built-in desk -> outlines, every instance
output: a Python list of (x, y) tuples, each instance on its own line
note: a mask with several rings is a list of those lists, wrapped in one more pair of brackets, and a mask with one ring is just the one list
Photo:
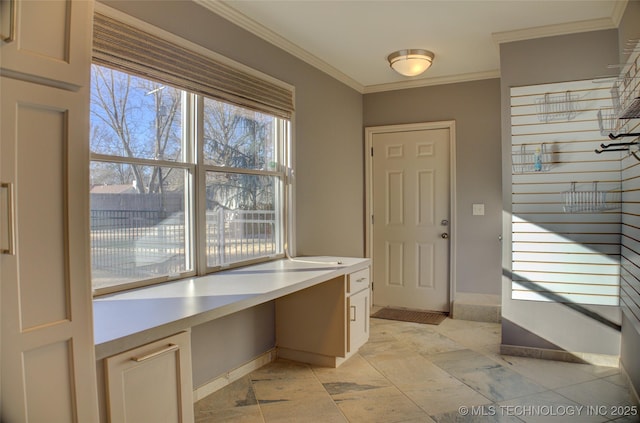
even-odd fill
[(271, 301), (275, 302), (276, 356), (327, 366), (337, 366), (353, 354), (368, 338), (370, 264), (367, 258), (310, 257), (292, 260), (285, 259), (224, 271), (201, 277), (195, 277), (104, 296), (94, 300), (94, 335), (97, 361), (104, 370), (104, 396), (105, 421), (160, 421), (170, 416), (169, 421), (193, 422), (191, 350), (190, 332), (192, 327)]
[(98, 360), (174, 334), (205, 322), (304, 290), (337, 278), (347, 278), (345, 282), (348, 288), (348, 275), (369, 267), (369, 258), (308, 257), (297, 260), (284, 259), (220, 272), (205, 276), (189, 278), (100, 297), (94, 300), (94, 338), (96, 346), (96, 356)]

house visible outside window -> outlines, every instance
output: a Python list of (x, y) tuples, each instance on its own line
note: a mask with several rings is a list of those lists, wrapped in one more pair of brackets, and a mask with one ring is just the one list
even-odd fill
[(105, 293), (182, 277), (203, 274), (223, 268), (284, 256), (285, 170), (288, 166), (290, 122), (286, 119), (183, 90), (153, 80), (94, 64), (92, 68), (91, 101), (91, 190), (90, 194), (92, 282), (95, 294)]

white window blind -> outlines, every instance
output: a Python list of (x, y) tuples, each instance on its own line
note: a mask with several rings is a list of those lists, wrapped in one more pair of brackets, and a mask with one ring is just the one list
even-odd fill
[(97, 12), (94, 16), (94, 26), (93, 47), (94, 63), (99, 64), (144, 77), (198, 94), (224, 101), (290, 120), (294, 109), (292, 90), (281, 86), (171, 42)]

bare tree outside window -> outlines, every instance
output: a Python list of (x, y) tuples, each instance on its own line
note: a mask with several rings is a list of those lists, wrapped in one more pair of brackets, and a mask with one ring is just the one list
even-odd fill
[[(202, 254), (209, 268), (281, 254), (282, 184), (282, 141), (277, 138), (278, 119), (272, 116), (208, 98), (197, 101), (195, 95), (157, 82), (104, 67), (93, 65), (92, 70), (91, 113), (91, 206), (92, 276), (94, 289), (137, 282), (142, 280), (173, 277), (194, 272), (194, 254)], [(204, 175), (206, 197), (199, 202), (206, 223), (203, 229), (206, 251), (195, 253), (195, 195), (194, 182), (199, 172)], [(194, 138), (193, 116), (202, 117), (200, 141)], [(200, 144), (201, 156), (195, 153)], [(202, 104), (202, 111), (197, 110), (197, 104)], [(202, 157), (202, 164), (195, 158)]]
[[(183, 161), (182, 133), (183, 129), (181, 112), (182, 98), (182, 91), (151, 81), (131, 76), (121, 72), (93, 65), (92, 72), (91, 120), (92, 125), (91, 151), (97, 153), (132, 158), (173, 161)], [(170, 174), (163, 174), (161, 168), (154, 168), (146, 175), (140, 166), (133, 164), (130, 169), (136, 182), (135, 190), (140, 193), (155, 193), (162, 192), (170, 180)], [(131, 179), (131, 175), (125, 175), (120, 168), (112, 174), (102, 176), (121, 183)]]

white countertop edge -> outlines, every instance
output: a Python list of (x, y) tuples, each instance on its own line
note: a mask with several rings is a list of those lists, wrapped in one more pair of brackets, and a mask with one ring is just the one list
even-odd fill
[[(257, 294), (251, 297), (193, 314), (156, 326), (146, 328), (117, 338), (105, 340), (95, 345), (95, 352), (97, 360), (170, 336), (181, 331), (188, 330), (192, 327), (268, 302), (287, 295), (353, 272), (370, 265), (370, 259), (366, 258), (330, 257), (343, 264), (337, 264), (319, 275), (306, 279), (272, 290)], [(258, 265), (253, 265), (217, 273), (223, 277), (225, 272), (239, 271), (249, 271), (264, 265), (264, 263)], [(305, 261), (322, 260), (326, 261), (328, 257), (300, 257), (301, 264), (308, 265)], [(157, 285), (143, 288), (147, 297), (152, 293), (155, 287), (162, 287)], [(212, 276), (207, 275), (202, 277), (188, 278), (197, 281)], [(94, 301), (100, 301), (99, 297)]]

